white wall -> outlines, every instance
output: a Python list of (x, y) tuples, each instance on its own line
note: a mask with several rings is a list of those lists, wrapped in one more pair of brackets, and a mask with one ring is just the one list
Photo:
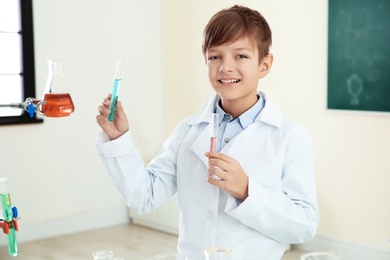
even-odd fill
[[(127, 210), (100, 160), (94, 145), (94, 138), (100, 131), (95, 121), (98, 107), (105, 96), (112, 90), (116, 61), (120, 57), (124, 62), (123, 81), (120, 95), (128, 114), (136, 141), (145, 159), (150, 159), (162, 142), (162, 105), (161, 10), (160, 1), (92, 0), (34, 0), (35, 53), (37, 98), (42, 96), (47, 75), (47, 59), (57, 58), (62, 60), (64, 78), (75, 105), (75, 111), (71, 116), (64, 118), (46, 118), (43, 124), (4, 126), (0, 126), (0, 176), (8, 177), (8, 184), (13, 204), (19, 208), (20, 216), (20, 230), (17, 235), (19, 241), (23, 241), (99, 227), (119, 224), (128, 222)], [(6, 237), (0, 234), (0, 245), (6, 244)]]
[[(309, 1), (305, 0), (289, 1), (241, 1), (240, 3), (259, 10), (267, 19), (273, 32), (273, 45), (274, 63), (271, 72), (266, 79), (260, 82), (259, 89), (263, 90), (281, 106), (287, 115), (304, 125), (311, 132), (314, 142), (316, 171), (321, 221), (318, 231), (317, 241), (335, 241), (339, 244), (343, 242), (357, 247), (387, 252), (386, 256), (390, 256), (390, 185), (390, 114), (370, 113), (350, 113), (326, 110), (327, 64), (327, 1)], [(232, 6), (237, 1), (190, 1), (170, 0), (164, 2), (163, 11), (163, 52), (164, 98), (171, 101), (164, 104), (166, 121), (165, 131), (169, 133), (178, 121), (197, 110), (200, 105), (212, 92), (207, 79), (206, 70), (201, 52), (201, 41), (203, 29), (211, 16), (221, 9)]]

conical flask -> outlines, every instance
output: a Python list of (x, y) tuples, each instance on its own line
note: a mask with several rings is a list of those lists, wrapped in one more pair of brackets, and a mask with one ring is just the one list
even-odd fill
[(74, 105), (70, 95), (66, 89), (64, 83), (62, 71), (61, 60), (48, 60), (48, 75), (44, 92), (43, 101), (47, 102), (41, 106), (41, 112), (48, 117), (60, 117), (69, 116), (74, 110)]

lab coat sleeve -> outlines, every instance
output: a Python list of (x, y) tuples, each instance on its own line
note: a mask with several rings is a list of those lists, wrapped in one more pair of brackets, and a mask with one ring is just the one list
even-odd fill
[(146, 166), (140, 154), (137, 150), (133, 142), (132, 137), (129, 131), (116, 140), (110, 141), (104, 132), (97, 136), (95, 143), (100, 156), (112, 179), (116, 187), (122, 196), (128, 207), (140, 214), (144, 214), (152, 211), (163, 205), (166, 202), (177, 192), (177, 154), (180, 146), (189, 128), (188, 125), (184, 119), (175, 129), (171, 135), (166, 139), (159, 151), (150, 163)]
[(127, 205), (129, 207), (135, 210), (140, 214), (144, 212), (145, 208), (144, 204), (147, 204), (149, 193), (148, 176), (144, 169), (144, 161), (136, 149), (133, 143), (132, 137), (129, 131), (117, 139), (110, 142), (103, 131), (96, 139), (95, 144), (101, 158), (112, 179), (114, 184), (120, 193)]
[(96, 139), (95, 144), (100, 156), (112, 179), (114, 184), (122, 196), (128, 207), (140, 214), (151, 212), (166, 202), (176, 191), (175, 163), (175, 159), (170, 151), (165, 147), (169, 147), (168, 139), (155, 159), (151, 163), (152, 167), (145, 167), (145, 164), (140, 154), (135, 147), (130, 132), (126, 133), (116, 140), (110, 142), (103, 131)]
[(313, 167), (313, 156), (311, 138), (307, 135), (304, 140), (300, 140), (293, 144), (295, 147), (291, 153), (286, 154), (283, 166), (280, 183), (280, 189), (266, 187), (250, 178), (248, 186), (248, 196), (246, 200), (241, 202), (230, 196), (226, 208), (226, 212), (246, 225), (275, 240), (286, 243), (302, 243), (311, 240), (315, 234), (319, 223), (315, 178)]

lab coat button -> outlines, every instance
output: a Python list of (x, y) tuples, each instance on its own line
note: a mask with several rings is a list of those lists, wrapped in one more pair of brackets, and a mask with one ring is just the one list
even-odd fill
[(208, 211), (206, 214), (206, 218), (209, 219), (213, 218), (213, 212), (212, 211)]
[(228, 143), (230, 140), (230, 138), (225, 138), (224, 141), (226, 143)]

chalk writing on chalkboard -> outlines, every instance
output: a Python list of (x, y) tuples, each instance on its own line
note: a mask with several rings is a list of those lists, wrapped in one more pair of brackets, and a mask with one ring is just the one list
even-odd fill
[(350, 105), (359, 105), (360, 103), (359, 97), (363, 90), (363, 82), (361, 78), (357, 75), (356, 74), (352, 74), (348, 79), (347, 81), (347, 85), (346, 85), (348, 93), (351, 95), (350, 100)]
[(369, 111), (381, 111), (390, 112), (390, 14), (390, 1), (386, 0), (374, 0), (370, 1), (362, 0), (329, 0), (328, 49), (328, 93), (327, 100), (328, 108), (333, 109), (358, 110)]

